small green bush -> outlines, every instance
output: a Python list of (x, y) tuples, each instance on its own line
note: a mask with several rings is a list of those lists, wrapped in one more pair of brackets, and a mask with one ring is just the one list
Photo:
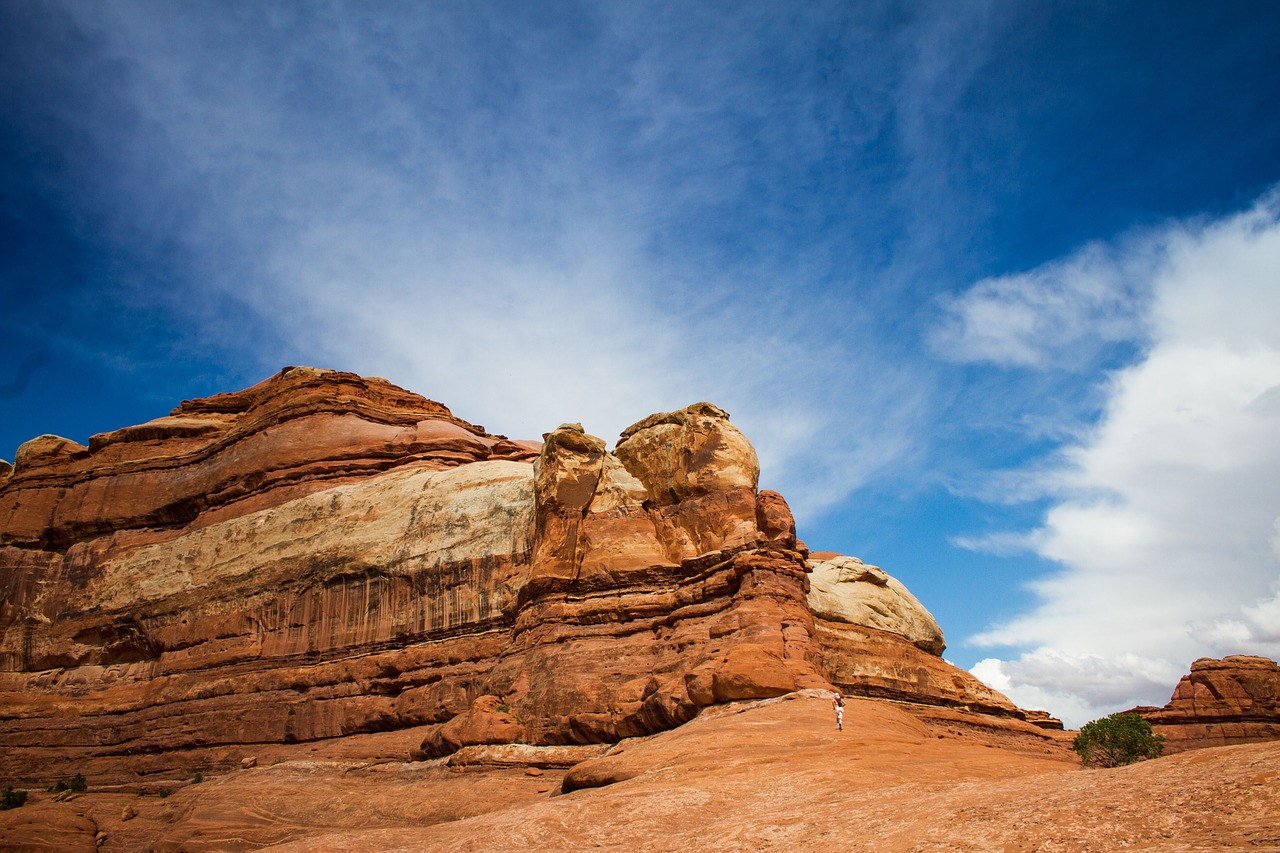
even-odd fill
[(1149, 722), (1138, 714), (1128, 713), (1119, 713), (1087, 723), (1073, 740), (1073, 748), (1081, 757), (1085, 766), (1114, 767), (1159, 757), (1163, 752), (1165, 737), (1154, 734)]
[(27, 800), (27, 792), (24, 790), (15, 791), (8, 787), (5, 787), (0, 798), (0, 810), (7, 810), (23, 806)]
[(202, 773), (197, 771), (194, 775), (192, 779), (192, 784), (198, 784), (203, 782), (204, 780)]
[(83, 775), (78, 773), (69, 781), (59, 780), (48, 790), (53, 793), (60, 793), (68, 791), (75, 793), (84, 793), (87, 789), (87, 783)]
[(168, 797), (171, 793), (170, 789), (166, 787), (162, 787), (157, 792), (158, 796), (163, 799)]

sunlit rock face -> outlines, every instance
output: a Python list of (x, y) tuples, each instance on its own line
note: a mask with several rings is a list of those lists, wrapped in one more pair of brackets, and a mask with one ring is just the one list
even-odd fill
[(1162, 708), (1136, 708), (1152, 724), (1154, 730), (1166, 738), (1165, 751), (1170, 754), (1203, 747), (1230, 745), (1280, 739), (1280, 664), (1264, 656), (1230, 655), (1222, 659), (1201, 658), (1195, 661), (1176, 687), (1169, 703)]
[(869, 565), (854, 557), (836, 555), (810, 562), (812, 574), (808, 601), (815, 616), (828, 621), (845, 623), (889, 632), (903, 637), (922, 650), (939, 657), (946, 648), (943, 634), (931, 613), (898, 581), (876, 566)]
[(966, 675), (940, 660), (941, 633), (920, 604), (886, 574), (845, 557), (808, 562), (785, 499), (757, 489), (759, 467), (753, 448), (720, 408), (704, 403), (646, 418), (624, 432), (615, 449), (568, 423), (536, 442), (512, 441), (454, 417), (448, 408), (377, 379), (309, 368), (291, 368), (245, 391), (185, 402), (166, 417), (76, 443), (48, 435), (24, 444), (0, 489), (0, 773), (11, 779), (47, 777), (50, 762), (105, 777), (237, 764), (250, 744), (309, 740), (424, 725), (423, 756), (486, 743), (579, 744), (606, 742), (680, 725), (709, 704), (833, 686), (893, 698), (1006, 710), (1007, 700), (974, 696)]

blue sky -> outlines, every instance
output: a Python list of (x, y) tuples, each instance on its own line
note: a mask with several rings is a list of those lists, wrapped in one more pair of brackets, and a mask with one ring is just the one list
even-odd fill
[(570, 420), (609, 440), (641, 416), (706, 399), (725, 407), (761, 453), (763, 485), (784, 493), (810, 546), (858, 555), (900, 577), (940, 619), (952, 659), (1029, 706), (1046, 707), (1073, 722), (1140, 702), (1161, 704), (1195, 656), (1280, 649), (1280, 194), (1280, 5), (1256, 2), (1074, 3), (210, 3), (0, 3), (0, 459), (43, 432), (77, 439), (161, 415), (182, 399), (245, 387), (292, 363), (382, 375), (502, 434), (531, 438)]

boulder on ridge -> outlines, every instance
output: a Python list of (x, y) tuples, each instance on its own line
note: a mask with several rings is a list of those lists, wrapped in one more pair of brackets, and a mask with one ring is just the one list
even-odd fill
[(831, 622), (841, 622), (889, 632), (903, 637), (922, 650), (940, 656), (946, 648), (944, 636), (932, 614), (897, 580), (878, 567), (867, 564), (855, 557), (822, 554), (813, 556), (809, 562), (811, 572), (808, 602), (815, 616)]

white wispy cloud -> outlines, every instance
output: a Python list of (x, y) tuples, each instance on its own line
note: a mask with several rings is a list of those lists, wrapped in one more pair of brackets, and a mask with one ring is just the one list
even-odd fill
[(1156, 262), (1146, 241), (1135, 241), (1119, 258), (1102, 245), (1090, 245), (1070, 257), (1025, 273), (986, 279), (958, 296), (942, 297), (943, 318), (930, 337), (931, 346), (943, 357), (960, 362), (986, 362), (1002, 366), (1075, 369), (1087, 366), (1100, 348), (1112, 343), (1142, 338), (1142, 318), (1146, 295), (1142, 272)]
[[(1015, 701), (1062, 709), (1077, 722), (1133, 703), (1164, 704), (1174, 682), (1167, 677), (1201, 655), (1280, 652), (1276, 628), (1280, 557), (1275, 540), (1280, 511), (1280, 288), (1280, 194), (1272, 193), (1248, 211), (1216, 220), (1173, 225), (1151, 238), (1161, 248), (1148, 275), (1151, 298), (1145, 317), (1125, 321), (1130, 329), (1147, 328), (1148, 348), (1134, 364), (1111, 374), (1103, 416), (1084, 440), (1063, 450), (1057, 467), (1039, 471), (1044, 493), (1056, 496), (1041, 528), (1022, 538), (997, 538), (986, 544), (1021, 543), (1062, 568), (1031, 586), (1041, 601), (1033, 610), (972, 638), (977, 644), (1030, 650), (983, 661), (975, 671), (1004, 687)], [(1020, 278), (1024, 282), (1067, 281), (1070, 295), (1113, 293), (1108, 264), (1099, 273), (1093, 250)], [(1048, 334), (1049, 350), (1088, 333), (1091, 306), (1111, 306), (1111, 297), (1066, 300), (1076, 307), (1068, 336)], [(1005, 344), (967, 352), (999, 353), (1005, 364), (1038, 363), (1049, 355), (1023, 356), (1034, 340), (1018, 332)], [(1014, 294), (1015, 313), (1034, 303), (1056, 315), (1061, 301), (1031, 302)], [(1005, 291), (982, 284), (973, 299), (989, 302)], [(1047, 319), (1030, 320), (1025, 328), (1039, 328)]]
[[(821, 294), (833, 264), (827, 244), (802, 257), (757, 221), (779, 203), (771, 159), (820, 159), (826, 142), (807, 119), (815, 104), (760, 71), (760, 61), (794, 47), (776, 43), (760, 13), (631, 21), (625, 11), (590, 10), (545, 22), (513, 8), (466, 13), (439, 6), (391, 20), (350, 7), (253, 7), (226, 13), (125, 4), (68, 8), (100, 52), (100, 64), (120, 68), (112, 90), (131, 116), (132, 145), (120, 145), (97, 119), (83, 130), (106, 145), (120, 178), (102, 174), (94, 194), (109, 237), (131, 245), (162, 234), (186, 266), (187, 286), (155, 297), (264, 371), (298, 359), (386, 378), (448, 404), (459, 415), (516, 437), (534, 437), (570, 419), (607, 439), (648, 413), (708, 399), (726, 408), (760, 450), (767, 485), (784, 490), (800, 515), (816, 515), (914, 451), (929, 378), (868, 344), (877, 321), (870, 306)], [(270, 322), (270, 338), (254, 339), (217, 316), (225, 298)], [(741, 219), (751, 224), (751, 242), (721, 229)], [(882, 90), (863, 113), (887, 112)], [(662, 38), (636, 38), (643, 27), (660, 30)], [(708, 231), (682, 240), (685, 229)]]

